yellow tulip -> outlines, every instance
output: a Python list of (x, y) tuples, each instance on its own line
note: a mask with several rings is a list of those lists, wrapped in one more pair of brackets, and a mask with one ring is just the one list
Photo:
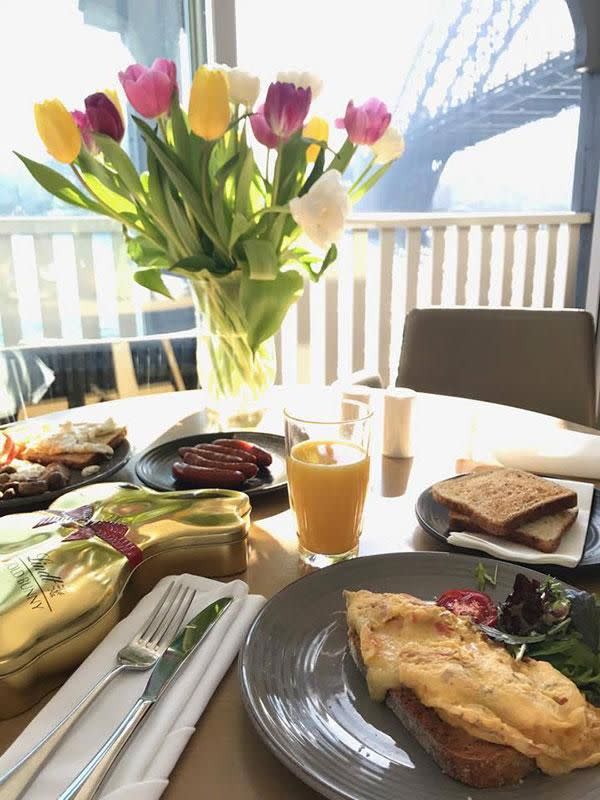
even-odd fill
[(230, 122), (231, 114), (229, 100), (228, 82), (225, 73), (220, 70), (212, 70), (206, 67), (200, 67), (195, 73), (190, 93), (189, 110), (188, 118), (191, 129), (195, 134), (209, 140), (219, 139), (226, 131)]
[(34, 104), (34, 117), (39, 136), (44, 144), (48, 153), (60, 162), (70, 164), (77, 158), (81, 147), (81, 135), (78, 127), (70, 113), (59, 99), (53, 99)]
[[(329, 133), (329, 126), (326, 120), (320, 117), (315, 116), (307, 123), (303, 130), (303, 137), (320, 141), (327, 142)], [(306, 153), (307, 162), (311, 163), (315, 161), (321, 149), (320, 145), (314, 144), (310, 144)]]
[(120, 115), (123, 120), (125, 119), (119, 97), (116, 90), (112, 89), (103, 89), (103, 93), (110, 99), (117, 109)]

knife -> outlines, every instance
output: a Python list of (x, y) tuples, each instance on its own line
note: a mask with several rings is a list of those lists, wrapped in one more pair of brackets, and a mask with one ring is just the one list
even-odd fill
[(100, 787), (118, 756), (147, 713), (160, 698), (180, 670), (232, 602), (233, 597), (224, 597), (210, 604), (189, 622), (181, 630), (158, 661), (151, 674), (144, 691), (127, 715), (94, 756), (59, 797), (58, 800), (91, 800)]

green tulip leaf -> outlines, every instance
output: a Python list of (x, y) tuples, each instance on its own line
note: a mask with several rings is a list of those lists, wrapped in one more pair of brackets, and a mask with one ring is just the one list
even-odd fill
[(165, 197), (174, 229), (181, 243), (183, 250), (187, 252), (193, 252), (199, 248), (198, 240), (193, 227), (185, 213), (181, 204), (174, 198), (170, 188), (166, 188)]
[(181, 196), (202, 229), (211, 240), (216, 248), (227, 258), (227, 253), (211, 220), (206, 212), (196, 189), (185, 174), (184, 169), (177, 155), (163, 142), (159, 139), (151, 128), (143, 120), (134, 116), (133, 118), (141, 133), (148, 148), (148, 152), (152, 151), (164, 170), (169, 179)]
[(222, 242), (228, 242), (230, 235), (231, 221), (228, 217), (228, 209), (225, 194), (225, 185), (227, 180), (234, 170), (239, 159), (239, 154), (235, 154), (218, 170), (214, 177), (214, 186), (211, 193), (211, 200), (214, 219)]
[(153, 268), (139, 270), (134, 273), (134, 280), (140, 285), (150, 290), (161, 294), (171, 299), (173, 299), (169, 291), (162, 278), (160, 270)]
[(190, 175), (191, 173), (191, 155), (192, 151), (190, 139), (190, 134), (186, 116), (179, 103), (179, 97), (177, 92), (174, 92), (172, 101), (170, 118), (171, 122), (174, 146), (177, 153)]
[(299, 263), (304, 267), (311, 281), (317, 283), (321, 278), (329, 266), (336, 260), (338, 253), (336, 245), (332, 244), (328, 250), (323, 260), (319, 271), (314, 270), (312, 265), (317, 263), (320, 260), (309, 255), (303, 255), (298, 258)]
[(197, 272), (206, 269), (213, 272), (217, 266), (214, 259), (204, 254), (197, 254), (179, 260), (172, 266), (171, 271)]
[(166, 201), (165, 193), (163, 185), (166, 180), (159, 162), (154, 155), (152, 151), (148, 149), (147, 153), (148, 175), (148, 190), (150, 207), (152, 212), (167, 229), (171, 227), (171, 220)]
[(106, 161), (113, 166), (123, 183), (132, 195), (137, 196), (143, 195), (144, 192), (140, 177), (132, 161), (119, 144), (110, 137), (103, 134), (94, 134), (94, 138)]
[(249, 269), (249, 277), (254, 281), (274, 281), (278, 274), (279, 266), (277, 252), (272, 242), (266, 239), (250, 239), (243, 242), (243, 246)]
[(82, 172), (92, 174), (110, 190), (119, 194), (124, 198), (129, 199), (129, 193), (114, 170), (108, 168), (92, 155), (85, 148), (81, 148), (80, 152), (76, 161)]
[(256, 166), (252, 149), (248, 148), (244, 157), (239, 174), (236, 189), (235, 212), (246, 215), (252, 212), (250, 192), (250, 187), (256, 170)]
[(260, 344), (274, 335), (279, 329), (290, 307), (301, 297), (304, 287), (304, 279), (295, 269), (284, 272), (280, 272), (274, 280), (267, 281), (261, 280), (254, 280), (244, 271), (241, 279), (240, 290), (240, 302), (245, 313), (249, 343), (253, 350), (257, 349)]
[(20, 159), (35, 180), (47, 191), (67, 203), (100, 214), (107, 214), (104, 208), (81, 191), (65, 177), (51, 168), (30, 159), (16, 152), (14, 154)]
[(322, 263), (318, 278), (321, 278), (329, 266), (334, 263), (337, 258), (338, 253), (337, 246), (333, 243), (328, 250)]
[(127, 252), (130, 259), (139, 266), (150, 267), (169, 267), (171, 263), (164, 251), (158, 247), (152, 242), (142, 236), (127, 237)]
[(292, 198), (297, 196), (306, 168), (306, 145), (299, 132), (282, 145), (278, 156), (280, 180), (276, 195), (273, 201), (275, 205), (284, 205)]
[(121, 194), (107, 187), (95, 174), (83, 171), (83, 178), (91, 193), (96, 197), (110, 209), (118, 214), (128, 213), (137, 217), (136, 207), (135, 204)]
[(252, 226), (253, 222), (247, 219), (243, 214), (236, 211), (233, 216), (229, 241), (229, 250), (231, 252), (238, 241)]

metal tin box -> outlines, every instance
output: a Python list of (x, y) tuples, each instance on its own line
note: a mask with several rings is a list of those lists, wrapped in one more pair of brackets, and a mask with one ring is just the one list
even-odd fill
[(106, 483), (87, 486), (61, 496), (48, 510), (12, 515), (0, 519), (0, 718), (12, 717), (26, 709), (61, 682), (65, 674), (80, 663), (135, 603), (165, 575), (190, 573), (219, 578), (244, 571), (247, 563), (247, 539), (250, 522), (250, 501), (244, 493), (227, 490), (199, 490), (161, 493), (128, 484)]

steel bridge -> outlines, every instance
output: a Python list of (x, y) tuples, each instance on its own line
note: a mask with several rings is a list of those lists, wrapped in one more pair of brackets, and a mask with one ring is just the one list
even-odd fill
[[(478, 11), (478, 5), (472, 1), (465, 2), (462, 13), (449, 24), (444, 43), (430, 48), (434, 53), (432, 63), (425, 69), (421, 60), (415, 64), (401, 91), (398, 106), (402, 102), (411, 81), (419, 80), (422, 85), (408, 115), (409, 121), (405, 130), (406, 152), (361, 204), (362, 209), (417, 211), (429, 211), (444, 166), (451, 155), (492, 137), (537, 120), (554, 116), (565, 109), (579, 104), (581, 96), (581, 75), (576, 71), (574, 51), (548, 56), (546, 60), (495, 86), (491, 86), (491, 78), (501, 56), (508, 51), (516, 35), (539, 0), (494, 0), (493, 12), (478, 25), (462, 54), (454, 64), (454, 75), (447, 82), (445, 94), (436, 112), (431, 115), (427, 109), (427, 96), (432, 87), (438, 88), (440, 67), (450, 59), (451, 48), (467, 19)], [(466, 74), (474, 75), (468, 98), (459, 97), (457, 88)], [(495, 40), (495, 46), (489, 45), (487, 58), (482, 64), (480, 44)], [(421, 52), (427, 50), (423, 41)]]

